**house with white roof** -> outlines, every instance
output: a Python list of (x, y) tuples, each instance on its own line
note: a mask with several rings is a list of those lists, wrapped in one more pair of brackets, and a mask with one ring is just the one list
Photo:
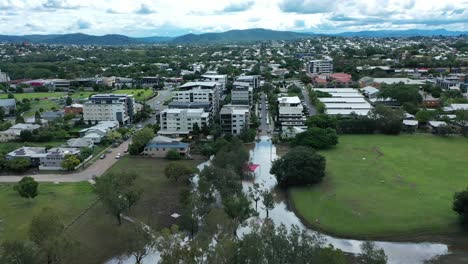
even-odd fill
[(32, 131), (41, 127), (40, 125), (34, 124), (27, 124), (19, 123), (21, 124), (16, 124), (9, 128), (9, 129), (0, 132), (0, 142), (5, 142), (14, 140), (19, 139), (22, 131)]

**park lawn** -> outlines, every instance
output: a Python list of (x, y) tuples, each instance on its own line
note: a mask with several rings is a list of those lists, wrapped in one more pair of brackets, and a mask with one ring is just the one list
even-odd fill
[(116, 90), (111, 93), (121, 94), (125, 94), (134, 95), (135, 100), (138, 101), (144, 101), (149, 99), (153, 94), (153, 90), (151, 89), (125, 89), (121, 90)]
[(84, 91), (78, 91), (76, 92), (71, 95), (72, 99), (88, 99), (89, 97), (90, 96), (94, 94), (98, 94), (98, 92)]
[[(15, 98), (16, 99), (21, 101), (23, 99), (30, 99), (41, 98), (39, 99), (60, 98), (66, 96), (66, 93), (62, 92), (39, 92), (35, 93), (17, 93), (13, 94)], [(0, 97), (0, 99), (4, 99), (8, 98), (8, 94), (1, 94)]]
[(42, 109), (44, 112), (49, 111), (53, 109), (61, 109), (62, 107), (57, 104), (58, 103), (52, 100), (43, 100), (35, 101), (35, 100), (31, 102), (31, 109), (23, 114), (23, 117), (28, 118), (28, 117), (32, 117), (35, 115), (36, 111), (40, 111)]
[(408, 235), (431, 234), (445, 234), (459, 232), (458, 215), (451, 210), (454, 193), (468, 187), (468, 139), (459, 137), (445, 138), (426, 135), (406, 135), (396, 136), (374, 135), (345, 135), (339, 137), (339, 144), (333, 149), (319, 152), (327, 158), (326, 177), (322, 183), (312, 187), (290, 189), (290, 200), (297, 213), (307, 222), (318, 229), (341, 236), (361, 238), (388, 238)]
[(61, 215), (63, 222), (67, 225), (91, 204), (96, 198), (92, 191), (92, 186), (87, 182), (79, 183), (63, 183), (59, 184), (47, 183), (39, 183), (39, 193), (37, 197), (30, 200), (20, 197), (13, 189), (13, 184), (0, 184), (0, 242), (7, 240), (23, 240), (27, 239), (27, 234), (30, 223), (34, 215), (38, 214), (44, 207), (49, 207), (57, 211)]
[[(157, 229), (168, 227), (177, 221), (169, 216), (176, 212), (180, 213), (179, 194), (180, 190), (185, 187), (183, 183), (176, 183), (167, 179), (164, 174), (164, 169), (170, 161), (163, 159), (154, 159), (139, 157), (132, 157), (125, 155), (107, 172), (136, 172), (138, 176), (136, 183), (143, 191), (141, 198), (131, 211), (129, 215)], [(80, 242), (80, 250), (84, 253), (80, 255), (79, 263), (102, 263), (110, 258), (121, 254), (122, 250), (117, 234), (120, 228), (117, 223), (116, 218), (108, 213), (101, 203), (97, 203), (69, 229), (70, 234)], [(199, 164), (201, 160), (187, 160), (182, 162), (189, 163), (195, 165)], [(124, 219), (122, 224), (127, 224)]]

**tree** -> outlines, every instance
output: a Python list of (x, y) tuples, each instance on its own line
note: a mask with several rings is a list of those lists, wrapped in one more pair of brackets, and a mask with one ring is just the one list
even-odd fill
[(266, 212), (266, 216), (268, 219), (269, 215), (269, 211), (273, 209), (275, 205), (274, 198), (272, 191), (268, 190), (265, 190), (262, 194), (262, 202), (265, 208)]
[(329, 115), (325, 114), (318, 114), (313, 116), (312, 116), (307, 119), (306, 124), (309, 128), (315, 127), (324, 128), (322, 129), (331, 128), (336, 129), (337, 127), (337, 118), (334, 116)]
[(380, 104), (371, 111), (370, 116), (373, 119), (377, 121), (378, 128), (382, 133), (387, 134), (399, 134), (401, 131), (403, 126), (402, 121), (404, 118), (404, 114), (402, 110), (398, 109), (393, 109)]
[(29, 177), (23, 177), (18, 183), (18, 184), (14, 186), (14, 190), (18, 192), (21, 197), (28, 198), (35, 198), (38, 194), (38, 182), (33, 179), (35, 178)]
[(312, 148), (304, 147), (295, 147), (288, 152), (282, 157), (274, 161), (270, 171), (271, 174), (275, 175), (279, 183), (283, 187), (313, 184), (320, 182), (325, 175), (325, 171), (326, 161), (324, 157), (316, 153)]
[(63, 160), (61, 164), (61, 167), (69, 171), (71, 171), (75, 169), (81, 162), (79, 158), (75, 155), (68, 154), (66, 155), (65, 155)]
[(145, 127), (135, 133), (132, 139), (132, 144), (130, 144), (129, 149), (130, 154), (135, 155), (137, 155), (141, 153), (146, 145), (150, 140), (154, 138), (154, 130), (148, 127)]
[(456, 121), (460, 124), (461, 128), (461, 131), (464, 136), (468, 136), (468, 110), (460, 110), (456, 112)]
[(252, 142), (255, 140), (256, 132), (256, 130), (252, 128), (250, 128), (246, 125), (242, 130), (239, 136), (239, 137), (242, 141), (247, 143)]
[(35, 123), (37, 124), (41, 124), (41, 116), (38, 110), (37, 112), (36, 110), (35, 115)]
[(73, 102), (72, 98), (69, 96), (66, 98), (66, 106), (70, 106)]
[(424, 124), (428, 123), (434, 116), (435, 115), (431, 112), (425, 109), (422, 109), (416, 113), (415, 118), (420, 122), (418, 123)]
[(117, 142), (122, 140), (122, 134), (117, 131), (112, 131), (107, 134), (107, 138), (112, 142)]
[(193, 125), (192, 130), (192, 134), (196, 136), (198, 136), (201, 132), (201, 130), (197, 122), (196, 121)]
[(129, 225), (123, 229), (120, 235), (123, 247), (124, 247), (124, 254), (128, 256), (135, 256), (135, 263), (138, 264), (142, 263), (143, 258), (149, 254), (154, 245), (154, 239), (150, 229), (137, 223)]
[(366, 241), (361, 244), (361, 251), (360, 258), (362, 259), (362, 263), (367, 264), (386, 264), (387, 262), (387, 257), (383, 249), (376, 248), (376, 244), (370, 241)]
[(35, 247), (30, 243), (23, 241), (4, 241), (0, 247), (0, 263), (28, 264), (33, 264), (38, 263), (37, 258), (37, 251)]
[(166, 158), (170, 160), (181, 160), (182, 158), (181, 154), (175, 149), (170, 149), (166, 154)]
[(233, 221), (236, 225), (234, 228), (234, 235), (236, 235), (236, 231), (239, 224), (240, 225), (255, 213), (250, 207), (250, 202), (247, 198), (242, 192), (236, 195), (229, 197), (223, 197), (223, 203), (224, 209), (226, 213)]
[(437, 134), (441, 136), (448, 136), (452, 134), (453, 134), (454, 131), (453, 130), (451, 126), (449, 125), (442, 125), (438, 127), (437, 128)]
[(87, 147), (80, 149), (80, 160), (83, 161), (85, 160), (92, 155), (94, 151), (93, 150), (92, 148)]
[(338, 137), (335, 129), (329, 128), (323, 129), (318, 127), (314, 127), (309, 129), (304, 132), (297, 134), (295, 138), (292, 140), (291, 145), (294, 146), (305, 146), (317, 149), (326, 149), (332, 147), (338, 143)]
[(454, 196), (453, 206), (452, 209), (459, 214), (463, 223), (468, 223), (468, 188), (465, 190), (460, 192), (456, 192)]
[(192, 175), (198, 172), (198, 169), (194, 166), (187, 165), (181, 162), (171, 162), (165, 169), (164, 171), (167, 178), (170, 179), (174, 180), (176, 182), (181, 178), (187, 178)]
[(16, 116), (15, 123), (17, 124), (21, 123), (25, 123), (24, 119), (21, 115), (21, 113), (17, 113)]
[(15, 158), (15, 159), (7, 161), (5, 165), (6, 165), (7, 169), (8, 169), (15, 172), (24, 172), (28, 170), (31, 166), (31, 161), (27, 158)]
[(132, 206), (137, 203), (141, 195), (141, 190), (134, 186), (134, 182), (136, 178), (136, 174), (123, 172), (117, 174), (109, 173), (95, 179), (95, 191), (103, 204), (117, 219), (120, 226), (121, 224), (121, 214), (130, 210)]
[(56, 264), (66, 263), (65, 259), (71, 257), (73, 251), (76, 247), (76, 243), (63, 233), (65, 227), (58, 213), (50, 208), (44, 208), (39, 214), (33, 217), (29, 230), (29, 239), (36, 244), (42, 257), (45, 261), (41, 263)]
[(4, 107), (0, 107), (0, 122), (3, 122), (4, 120), (5, 115), (5, 111)]
[(249, 196), (253, 201), (254, 199), (255, 205), (255, 210), (257, 213), (258, 209), (258, 200), (259, 202), (262, 196), (262, 192), (260, 188), (260, 184), (256, 183), (254, 183), (252, 187), (251, 185), (249, 188)]

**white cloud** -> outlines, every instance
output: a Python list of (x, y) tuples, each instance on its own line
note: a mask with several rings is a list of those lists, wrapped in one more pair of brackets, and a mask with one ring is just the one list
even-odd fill
[[(451, 30), (467, 30), (468, 0), (439, 1), (429, 0), (349, 0), (345, 1), (305, 0), (198, 0), (82, 0), (0, 0), (0, 18), (2, 22), (0, 34), (59, 33), (79, 31), (90, 34), (102, 35), (110, 33), (123, 34), (134, 36), (165, 35), (176, 35), (189, 32), (214, 31), (260, 27), (282, 30), (297, 30), (321, 32), (333, 32), (354, 30), (424, 28), (445, 28)], [(81, 29), (78, 23), (81, 19), (81, 24)], [(28, 17), (26, 24), (24, 17)]]

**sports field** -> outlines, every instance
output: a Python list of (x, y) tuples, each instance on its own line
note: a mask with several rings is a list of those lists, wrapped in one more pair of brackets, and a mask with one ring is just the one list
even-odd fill
[(327, 159), (326, 177), (323, 182), (315, 186), (306, 188), (298, 188), (290, 190), (290, 199), (297, 213), (314, 227), (333, 234), (351, 237), (397, 237), (401, 235), (432, 234), (441, 234), (459, 231), (458, 216), (451, 210), (454, 192), (468, 188), (468, 138), (445, 138), (426, 135), (407, 135), (395, 136), (373, 135), (341, 135), (337, 148), (321, 152)]

